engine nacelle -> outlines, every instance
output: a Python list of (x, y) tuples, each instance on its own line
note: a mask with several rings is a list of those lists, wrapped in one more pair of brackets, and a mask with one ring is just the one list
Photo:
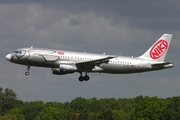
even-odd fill
[(77, 68), (75, 66), (67, 64), (61, 64), (60, 63), (59, 68), (52, 68), (52, 73), (57, 75), (61, 75), (70, 74), (76, 72)]

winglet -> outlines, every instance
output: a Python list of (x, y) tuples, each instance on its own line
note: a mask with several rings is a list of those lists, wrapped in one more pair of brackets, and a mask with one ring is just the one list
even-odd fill
[(139, 58), (152, 60), (159, 61), (164, 61), (165, 57), (166, 57), (166, 53), (167, 53), (171, 40), (173, 35), (171, 34), (163, 34), (148, 50), (141, 56)]

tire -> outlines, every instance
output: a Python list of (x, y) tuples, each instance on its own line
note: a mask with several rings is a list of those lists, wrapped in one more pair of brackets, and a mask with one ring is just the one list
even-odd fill
[(25, 72), (25, 75), (28, 76), (29, 74), (29, 72)]
[(84, 81), (84, 77), (82, 76), (80, 76), (79, 79), (80, 82), (83, 82)]
[(91, 78), (87, 75), (85, 75), (84, 78), (85, 81), (87, 81)]

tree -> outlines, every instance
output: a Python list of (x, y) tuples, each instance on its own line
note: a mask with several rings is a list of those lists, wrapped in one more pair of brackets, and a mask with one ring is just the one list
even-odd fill
[(84, 98), (79, 97), (71, 101), (70, 106), (73, 111), (78, 112), (82, 111), (86, 109), (87, 109), (87, 100)]
[(48, 120), (104, 120), (131, 120), (135, 119), (144, 120), (160, 120), (158, 119), (167, 120), (180, 120), (180, 96), (169, 98), (163, 99), (165, 98), (159, 98), (155, 96), (154, 97), (142, 96), (138, 96), (134, 98), (122, 98), (118, 99), (112, 98), (103, 98), (99, 99), (95, 98), (87, 99), (78, 97), (70, 102), (61, 103), (59, 102), (50, 102), (44, 103), (43, 101), (39, 101), (23, 102), (17, 99), (17, 95), (12, 90), (8, 88), (4, 89), (0, 86), (0, 120)]
[(23, 114), (22, 113), (22, 109), (17, 107), (15, 108), (14, 108), (10, 110), (5, 114), (10, 115), (17, 116), (15, 117), (19, 120), (25, 120), (25, 118)]
[(19, 101), (17, 98), (17, 96), (13, 90), (6, 88), (4, 91), (3, 88), (0, 87), (0, 114), (3, 115), (4, 114), (9, 110), (18, 105)]
[(66, 120), (66, 119), (68, 116), (68, 111), (62, 108), (47, 106), (49, 107), (45, 107), (41, 112), (39, 112), (35, 120)]
[(101, 109), (99, 114), (97, 115), (97, 119), (100, 120), (113, 120), (113, 116), (112, 112), (109, 108), (105, 107)]
[(180, 118), (180, 96), (178, 96), (176, 97), (168, 98), (167, 101), (169, 101), (169, 104), (168, 104), (164, 115), (166, 120), (179, 120)]
[(43, 101), (37, 101), (33, 102), (25, 102), (21, 109), (22, 109), (22, 113), (24, 116), (26, 120), (34, 120), (40, 111), (43, 109), (44, 105)]
[(3, 115), (5, 116), (0, 116), (0, 120), (20, 120), (15, 117), (17, 116), (10, 115)]
[(136, 118), (133, 119), (140, 119), (155, 120), (163, 119), (163, 113), (165, 112), (167, 104), (169, 104), (163, 99), (161, 99), (155, 96), (156, 97), (150, 97), (146, 96), (146, 97), (139, 99), (139, 101), (136, 101), (135, 111), (134, 114)]

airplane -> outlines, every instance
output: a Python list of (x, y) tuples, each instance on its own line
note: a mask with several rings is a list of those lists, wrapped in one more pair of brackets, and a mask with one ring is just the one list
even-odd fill
[[(68, 51), (43, 48), (36, 48), (32, 46), (28, 48), (21, 48), (16, 50), (12, 53), (6, 55), (6, 59), (11, 62), (14, 63), (27, 66), (27, 70), (24, 75), (28, 76), (29, 75), (29, 71), (31, 66), (40, 67), (44, 67), (51, 68), (52, 70), (52, 74), (59, 75), (63, 75), (70, 74), (76, 72), (80, 73), (79, 81), (81, 82), (83, 81), (87, 81), (91, 78), (87, 75), (90, 72), (106, 73), (115, 74), (122, 74), (137, 73), (158, 70), (165, 69), (173, 67), (173, 63), (171, 62), (166, 62), (164, 61), (173, 35), (171, 34), (163, 34), (144, 54), (138, 57), (132, 57), (120, 56), (112, 55), (100, 54), (81, 52)], [(86, 73), (83, 77), (82, 73)]]

